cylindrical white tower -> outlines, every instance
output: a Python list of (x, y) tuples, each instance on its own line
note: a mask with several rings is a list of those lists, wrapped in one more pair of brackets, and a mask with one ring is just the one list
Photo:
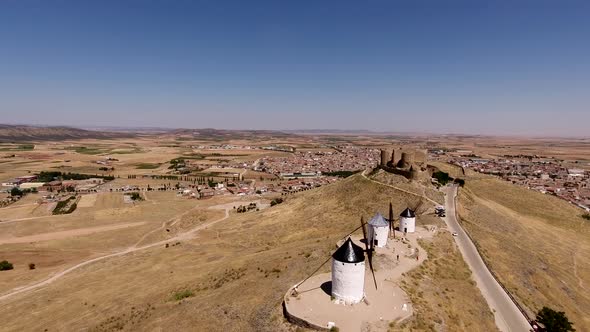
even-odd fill
[(356, 246), (349, 237), (343, 245), (336, 250), (332, 256), (332, 285), (331, 292), (332, 296), (336, 301), (347, 304), (352, 304), (360, 302), (364, 297), (365, 258), (363, 249), (357, 245)]
[(386, 246), (389, 233), (389, 223), (379, 212), (367, 223), (369, 224), (368, 233), (368, 240), (371, 241), (372, 245), (376, 247), (384, 247)]
[(414, 211), (408, 208), (406, 208), (400, 215), (400, 223), (399, 230), (402, 232), (407, 233), (411, 233), (415, 232), (415, 219), (416, 217)]

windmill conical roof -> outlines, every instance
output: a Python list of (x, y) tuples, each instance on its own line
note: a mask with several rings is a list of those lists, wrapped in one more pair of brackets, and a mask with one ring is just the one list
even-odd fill
[(344, 242), (344, 244), (337, 249), (332, 255), (333, 259), (341, 262), (350, 263), (359, 263), (365, 260), (364, 250), (359, 246), (353, 243), (350, 237)]
[(379, 213), (377, 213), (368, 223), (369, 225), (379, 227), (388, 227), (389, 225), (388, 221)]
[(411, 218), (415, 218), (415, 212), (409, 208), (407, 208), (399, 215), (402, 217)]

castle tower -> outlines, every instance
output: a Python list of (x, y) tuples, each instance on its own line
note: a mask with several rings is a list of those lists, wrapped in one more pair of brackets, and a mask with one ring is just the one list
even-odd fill
[(352, 242), (350, 237), (337, 249), (332, 256), (332, 284), (331, 295), (338, 301), (347, 304), (352, 304), (360, 302), (364, 297), (365, 260), (364, 252), (362, 248)]
[(392, 151), (391, 158), (391, 165), (395, 167), (397, 162), (396, 157), (396, 151), (395, 147)]
[(387, 150), (383, 149), (380, 150), (381, 154), (381, 158), (380, 165), (383, 166), (387, 166), (388, 160), (388, 154)]
[(418, 179), (420, 174), (418, 169), (419, 168), (414, 165), (411, 165), (410, 168), (410, 179), (415, 180), (417, 180)]
[(402, 152), (401, 154), (401, 158), (397, 164), (397, 167), (400, 168), (406, 168), (410, 166), (409, 161), (409, 154), (406, 152)]

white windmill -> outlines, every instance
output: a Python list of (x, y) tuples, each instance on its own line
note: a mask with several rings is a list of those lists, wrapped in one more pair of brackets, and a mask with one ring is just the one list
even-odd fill
[(361, 218), (361, 227), (363, 231), (363, 241), (365, 244), (365, 250), (353, 243), (350, 237), (332, 254), (332, 286), (331, 295), (336, 301), (347, 304), (352, 304), (360, 302), (365, 296), (364, 288), (365, 280), (365, 254), (366, 252), (376, 290), (377, 285), (372, 262), (372, 258), (374, 249), (367, 237), (367, 233), (365, 228), (365, 224)]
[(405, 233), (411, 233), (415, 232), (415, 224), (416, 216), (414, 210), (410, 209), (411, 208), (406, 208), (400, 215), (400, 223), (399, 230)]
[(368, 238), (372, 245), (376, 247), (385, 247), (387, 243), (388, 238), (390, 231), (390, 222), (383, 217), (379, 212), (368, 222)]

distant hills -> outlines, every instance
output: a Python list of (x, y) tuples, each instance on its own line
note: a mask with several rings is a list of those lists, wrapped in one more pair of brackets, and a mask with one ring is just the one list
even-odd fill
[[(0, 142), (50, 141), (72, 139), (104, 139), (125, 138), (141, 136), (173, 136), (179, 139), (194, 140), (206, 140), (219, 141), (235, 139), (248, 139), (255, 138), (261, 140), (277, 139), (301, 136), (368, 136), (395, 137), (425, 136), (425, 133), (397, 132), (381, 132), (365, 130), (317, 129), (283, 130), (254, 130), (199, 128), (194, 129), (182, 128), (142, 127), (125, 127), (103, 126), (77, 128), (65, 126), (10, 125), (0, 123)], [(470, 135), (457, 135), (447, 134), (441, 136), (455, 136), (461, 138), (472, 138), (478, 136)]]
[(296, 135), (280, 131), (264, 130), (229, 130), (219, 129), (206, 128), (202, 129), (178, 129), (170, 131), (167, 133), (177, 136), (194, 138), (195, 139), (209, 139), (213, 140), (232, 139), (246, 139), (254, 137), (259, 139), (272, 138), (283, 138), (295, 136)]
[(189, 139), (213, 140), (217, 141), (233, 139), (246, 139), (254, 137), (261, 139), (284, 138), (296, 135), (280, 131), (264, 130), (230, 130), (206, 128), (202, 129), (177, 129), (140, 127), (136, 128), (112, 127), (96, 127), (83, 129), (64, 126), (44, 126), (22, 125), (10, 125), (0, 124), (0, 142), (50, 141), (72, 139), (107, 139), (157, 135), (167, 135)]
[(72, 139), (81, 139), (88, 138), (103, 139), (129, 137), (133, 136), (133, 134), (127, 133), (119, 133), (98, 131), (94, 131), (62, 126), (41, 126), (19, 125), (8, 125), (0, 124), (0, 142), (12, 142), (35, 141), (44, 140), (46, 141)]

